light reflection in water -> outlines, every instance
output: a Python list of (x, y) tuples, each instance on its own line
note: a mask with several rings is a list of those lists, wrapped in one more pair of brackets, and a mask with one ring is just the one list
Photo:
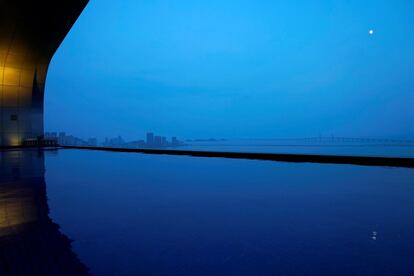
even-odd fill
[(38, 192), (44, 184), (44, 163), (42, 153), (30, 151), (26, 152), (20, 151), (6, 151), (1, 154), (1, 166), (0, 173), (1, 177), (0, 194), (0, 237), (6, 235), (17, 234), (24, 229), (24, 226), (39, 219), (38, 214), (43, 211), (47, 214), (47, 210), (39, 210), (43, 206), (37, 202), (39, 198)]
[(88, 274), (88, 270), (78, 259), (76, 255), (72, 252), (70, 240), (60, 232), (59, 227), (49, 217), (49, 210), (47, 201), (43, 152), (35, 150), (15, 151), (0, 151), (0, 264), (0, 275), (79, 275)]

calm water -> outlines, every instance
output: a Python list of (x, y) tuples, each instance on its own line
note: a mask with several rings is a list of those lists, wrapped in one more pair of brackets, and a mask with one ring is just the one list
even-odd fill
[(305, 154), (340, 155), (367, 156), (403, 157), (414, 157), (414, 143), (385, 143), (363, 142), (333, 143), (335, 142), (312, 142), (290, 141), (264, 140), (229, 140), (227, 141), (205, 142), (188, 142), (186, 146), (181, 146), (177, 149), (188, 150), (215, 151), (238, 152), (280, 153)]
[(82, 274), (88, 271), (97, 275), (346, 275), (412, 275), (414, 267), (414, 170), (408, 169), (339, 165), (295, 164), (277, 162), (166, 156), (72, 150), (60, 150), (55, 152), (1, 152), (0, 213), (0, 272), (59, 271), (63, 274)]

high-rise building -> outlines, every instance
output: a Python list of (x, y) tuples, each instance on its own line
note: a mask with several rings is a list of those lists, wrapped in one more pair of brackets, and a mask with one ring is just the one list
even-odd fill
[(156, 147), (160, 147), (162, 144), (162, 137), (160, 136), (154, 136), (154, 142), (152, 146)]
[(146, 142), (148, 146), (152, 146), (154, 143), (154, 133), (150, 132), (148, 132), (146, 136)]
[(161, 145), (166, 146), (168, 143), (167, 138), (164, 136), (162, 136), (162, 138)]
[(60, 132), (58, 138), (58, 143), (61, 145), (65, 145), (66, 143), (66, 133), (64, 132)]
[(180, 144), (179, 143), (177, 139), (177, 137), (172, 137), (172, 141), (171, 142), (173, 146)]

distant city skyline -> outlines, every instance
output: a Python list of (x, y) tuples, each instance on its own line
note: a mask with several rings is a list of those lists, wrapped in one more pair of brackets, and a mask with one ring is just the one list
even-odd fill
[(109, 147), (114, 146), (118, 147), (139, 148), (151, 148), (170, 147), (174, 147), (183, 145), (185, 144), (175, 136), (171, 136), (170, 139), (165, 136), (156, 135), (152, 132), (147, 132), (145, 140), (137, 138), (129, 141), (124, 139), (123, 137), (119, 135), (115, 137), (106, 137), (102, 139), (95, 137), (81, 138), (63, 131), (46, 131), (43, 139), (49, 140), (53, 140), (57, 141), (59, 145), (93, 146), (91, 147), (100, 146), (105, 146)]
[[(337, 138), (358, 139), (386, 139), (409, 140), (414, 140), (414, 137), (407, 137), (395, 135), (376, 135), (378, 136), (359, 135), (349, 136), (333, 134), (334, 133), (326, 134), (322, 134), (320, 133), (316, 135), (306, 136), (293, 136), (265, 137), (240, 137), (228, 138), (223, 136), (211, 137), (206, 136), (194, 137), (181, 137), (181, 141), (217, 141), (240, 140), (281, 140), (288, 139), (286, 140), (305, 139), (316, 139), (318, 138), (329, 139), (333, 137)], [(144, 140), (146, 141), (148, 139), (147, 135), (150, 133), (156, 133), (152, 131), (146, 131), (143, 135), (131, 137), (131, 135), (119, 134), (114, 134), (105, 136), (91, 135), (81, 135), (69, 134), (79, 138), (86, 141), (91, 137), (96, 138), (99, 142), (103, 142), (107, 139), (121, 137), (127, 141)], [(45, 135), (52, 133), (70, 133), (67, 131), (62, 131), (46, 130)], [(161, 137), (171, 138), (175, 138), (178, 136), (168, 135), (157, 135)]]

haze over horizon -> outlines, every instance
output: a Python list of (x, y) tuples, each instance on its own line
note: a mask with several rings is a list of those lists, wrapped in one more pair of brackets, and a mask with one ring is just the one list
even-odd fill
[(414, 37), (412, 12), (414, 3), (410, 1), (358, 1), (354, 0), (302, 1), (208, 1), (132, 1), (91, 0), (53, 59), (48, 74), (45, 101), (45, 130), (63, 130), (78, 136), (112, 137), (118, 135), (130, 140), (144, 137), (146, 131), (184, 138), (260, 138), (330, 136), (414, 137), (414, 113), (411, 108), (414, 97)]

